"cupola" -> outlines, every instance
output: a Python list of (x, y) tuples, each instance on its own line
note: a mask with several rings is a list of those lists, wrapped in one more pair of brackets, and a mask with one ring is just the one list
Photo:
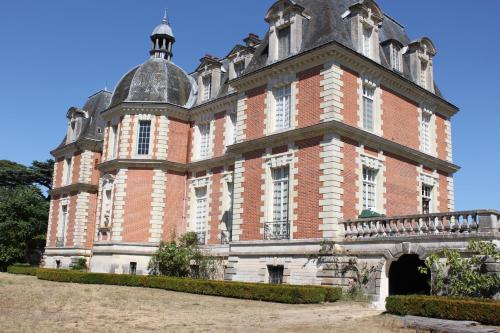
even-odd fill
[(167, 12), (165, 11), (164, 17), (160, 25), (156, 27), (151, 35), (151, 40), (153, 44), (153, 48), (151, 49), (150, 53), (153, 58), (158, 58), (165, 59), (171, 62), (172, 56), (173, 58), (172, 47), (175, 42), (175, 38), (168, 20)]

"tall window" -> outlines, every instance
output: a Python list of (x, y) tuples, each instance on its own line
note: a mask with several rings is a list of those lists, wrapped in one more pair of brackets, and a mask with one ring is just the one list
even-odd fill
[(285, 129), (290, 127), (291, 113), (291, 85), (289, 84), (284, 86), (280, 87), (274, 89), (274, 94), (276, 106), (275, 113), (275, 130)]
[(433, 187), (428, 185), (423, 184), (425, 185), (422, 185), (422, 214), (428, 214), (432, 213), (431, 208), (432, 197)]
[(112, 199), (112, 191), (111, 189), (107, 189), (104, 193), (103, 202), (103, 220), (104, 227), (109, 227), (111, 223), (111, 219)]
[(70, 185), (72, 181), (72, 170), (71, 166), (72, 160), (71, 158), (67, 158), (66, 160), (65, 158), (64, 169), (64, 185)]
[(279, 52), (278, 50), (279, 59), (287, 58), (290, 54), (291, 44), (291, 31), (289, 26), (278, 30), (278, 42)]
[(364, 56), (371, 58), (372, 54), (371, 40), (372, 34), (372, 28), (365, 28), (367, 27), (363, 28), (363, 35), (362, 52)]
[(421, 129), (422, 150), (426, 153), (430, 153), (431, 151), (431, 123), (432, 115), (426, 112), (422, 112)]
[(233, 214), (233, 198), (234, 186), (233, 182), (227, 182), (228, 199), (229, 205), (228, 213), (227, 218), (227, 226), (228, 228), (232, 228)]
[(210, 125), (211, 124), (207, 123), (205, 124), (201, 124), (198, 126), (199, 132), (199, 144), (198, 157), (201, 159), (208, 158), (210, 154)]
[(375, 89), (365, 85), (363, 88), (363, 128), (368, 131), (374, 131), (374, 97)]
[(210, 99), (211, 95), (211, 90), (212, 82), (211, 75), (207, 75), (203, 77), (203, 92), (202, 101), (206, 101)]
[(236, 77), (240, 77), (242, 74), (245, 68), (245, 61), (243, 60), (244, 61), (240, 61), (234, 64), (234, 68)]
[(289, 167), (282, 167), (280, 168), (274, 168), (270, 170), (272, 170), (273, 204), (273, 222), (288, 222), (289, 218)]
[(427, 89), (428, 87), (428, 83), (427, 72), (428, 65), (426, 61), (421, 61), (421, 66), (420, 79), (421, 85), (422, 87)]
[(116, 125), (111, 127), (111, 135), (112, 135), (111, 139), (110, 156), (111, 158), (115, 158), (117, 156), (118, 140), (118, 126)]
[(57, 235), (56, 245), (60, 247), (64, 246), (65, 242), (66, 232), (67, 217), (68, 213), (68, 206), (66, 205), (62, 205), (61, 208), (60, 218), (60, 222), (58, 226), (58, 237)]
[(230, 114), (230, 122), (232, 130), (231, 131), (230, 141), (232, 144), (236, 143), (236, 130), (237, 120), (237, 116), (236, 112), (234, 112)]
[(198, 236), (198, 240), (203, 243), (205, 239), (206, 223), (207, 213), (206, 215), (207, 207), (207, 186), (201, 187), (195, 189), (196, 206), (195, 217), (195, 231)]
[(378, 171), (370, 168), (364, 167), (363, 170), (363, 210), (369, 210), (376, 211), (376, 190), (377, 192), (376, 180)]
[(400, 72), (402, 71), (401, 64), (401, 54), (400, 56), (401, 49), (398, 47), (394, 45), (392, 45), (391, 50), (391, 60), (392, 68)]
[(137, 153), (139, 155), (149, 155), (151, 126), (151, 121), (147, 120), (149, 121), (139, 121), (139, 129), (138, 136)]

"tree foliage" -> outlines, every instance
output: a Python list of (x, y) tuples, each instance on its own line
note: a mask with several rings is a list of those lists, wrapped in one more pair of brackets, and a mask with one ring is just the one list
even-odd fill
[(12, 187), (28, 185), (38, 185), (50, 190), (52, 183), (52, 177), (54, 164), (54, 160), (48, 160), (44, 162), (37, 161), (33, 161), (31, 166), (28, 167), (11, 161), (4, 160), (0, 160), (0, 187)]
[(157, 252), (152, 256), (148, 268), (151, 275), (160, 275), (176, 277), (188, 277), (202, 279), (213, 279), (217, 274), (221, 266), (219, 261), (211, 257), (204, 254), (199, 247), (196, 233), (185, 233), (178, 241), (174, 240), (167, 242), (162, 242)]
[(432, 272), (430, 281), (431, 293), (435, 295), (469, 297), (491, 297), (500, 292), (500, 279), (499, 274), (488, 272), (487, 267), (487, 263), (500, 263), (500, 254), (495, 250), (496, 245), (490, 242), (478, 241), (471, 241), (468, 246), (469, 256), (464, 256), (457, 250), (447, 248), (442, 251), (431, 254), (425, 261), (425, 267), (418, 268), (423, 275)]

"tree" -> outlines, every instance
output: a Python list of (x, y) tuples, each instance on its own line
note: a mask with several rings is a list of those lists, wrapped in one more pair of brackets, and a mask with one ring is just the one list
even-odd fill
[(20, 185), (22, 186), (10, 187), (4, 186), (0, 188), (0, 270), (5, 270), (8, 265), (20, 261), (27, 261), (29, 245), (37, 238), (44, 238), (47, 229), (48, 213), (49, 204), (42, 194), (39, 188), (31, 185)]
[(18, 163), (6, 160), (0, 160), (0, 187), (13, 187), (25, 185), (36, 185), (44, 187), (49, 191), (52, 187), (52, 179), (54, 164), (54, 160), (51, 159), (44, 162), (37, 161), (33, 161), (31, 166), (27, 167)]
[(182, 236), (178, 241), (174, 240), (167, 242), (162, 242), (157, 252), (153, 255), (148, 268), (151, 275), (162, 275), (176, 277), (187, 277), (203, 279), (214, 279), (220, 271), (221, 265), (219, 261), (209, 256), (204, 255), (199, 247), (196, 233), (189, 232)]
[(430, 255), (425, 261), (425, 267), (418, 268), (423, 275), (432, 272), (430, 281), (431, 293), (436, 295), (469, 297), (482, 297), (486, 298), (491, 297), (500, 292), (500, 278), (498, 274), (488, 272), (487, 265), (490, 262), (500, 263), (500, 254), (495, 250), (496, 245), (491, 242), (477, 241), (471, 241), (468, 246), (470, 256), (465, 257), (457, 250), (444, 248), (444, 250)]

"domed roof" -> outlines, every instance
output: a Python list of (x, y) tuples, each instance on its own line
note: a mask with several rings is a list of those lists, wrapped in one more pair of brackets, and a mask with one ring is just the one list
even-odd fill
[(115, 106), (123, 102), (151, 102), (168, 103), (189, 108), (194, 104), (197, 89), (195, 81), (180, 68), (168, 60), (160, 58), (151, 58), (150, 60), (128, 72), (120, 81), (115, 89), (110, 106)]
[(153, 36), (156, 35), (167, 35), (173, 37), (174, 37), (174, 35), (172, 29), (169, 24), (165, 21), (164, 21), (156, 27), (153, 31), (151, 35)]

